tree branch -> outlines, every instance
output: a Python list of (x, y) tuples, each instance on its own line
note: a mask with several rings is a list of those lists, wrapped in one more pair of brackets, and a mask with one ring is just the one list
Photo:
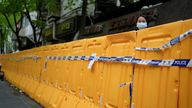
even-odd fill
[(14, 22), (16, 29), (17, 32), (18, 30), (16, 18), (16, 15), (14, 11), (13, 14)]
[(14, 30), (8, 17), (4, 12), (3, 15), (7, 21), (8, 23), (8, 25), (12, 31), (12, 32), (16, 33), (16, 31)]
[(32, 21), (29, 11), (27, 7), (25, 7), (26, 9), (26, 15), (29, 21), (31, 26), (32, 26), (34, 39), (36, 45), (37, 42), (36, 33), (36, 28)]
[(40, 28), (40, 30), (38, 42), (40, 42), (40, 40), (42, 36), (42, 34), (43, 28)]
[(21, 18), (20, 24), (20, 28), (17, 30), (20, 31), (21, 30), (23, 23), (23, 13), (22, 12), (20, 13), (21, 17), (20, 20)]

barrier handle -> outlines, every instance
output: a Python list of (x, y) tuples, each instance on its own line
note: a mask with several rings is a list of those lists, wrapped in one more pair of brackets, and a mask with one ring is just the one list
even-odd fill
[(74, 91), (70, 90), (69, 89), (69, 93), (75, 95), (76, 93)]
[[(172, 39), (168, 42), (157, 48), (148, 48), (140, 47), (136, 47), (135, 50), (140, 51), (161, 51), (165, 49), (169, 48), (175, 45), (176, 44), (177, 44), (186, 38), (192, 35), (192, 29), (189, 30), (185, 32), (186, 33), (181, 34), (178, 36)], [(157, 34), (156, 38), (158, 36)]]
[(93, 102), (93, 99), (91, 97), (85, 96), (84, 95), (85, 100), (92, 102)]

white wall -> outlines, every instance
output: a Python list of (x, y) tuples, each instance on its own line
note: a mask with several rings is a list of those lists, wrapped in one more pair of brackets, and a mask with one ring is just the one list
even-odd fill
[[(31, 26), (27, 17), (25, 16), (23, 19), (22, 29), (20, 30), (19, 35), (25, 37), (27, 37), (33, 40), (34, 40), (32, 27)], [(31, 12), (30, 15), (32, 20), (36, 20), (37, 14), (37, 12)]]

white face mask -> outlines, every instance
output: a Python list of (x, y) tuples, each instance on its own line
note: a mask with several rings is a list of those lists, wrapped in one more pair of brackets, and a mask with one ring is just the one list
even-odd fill
[(141, 23), (137, 23), (137, 28), (140, 29), (147, 28), (147, 23), (145, 22), (139, 22)]

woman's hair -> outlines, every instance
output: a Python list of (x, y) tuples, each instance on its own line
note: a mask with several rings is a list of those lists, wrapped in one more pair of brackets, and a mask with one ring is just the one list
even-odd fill
[(147, 22), (147, 16), (143, 14), (138, 15), (135, 19), (135, 23), (137, 23), (137, 21), (139, 18), (140, 17), (144, 17), (146, 20)]

